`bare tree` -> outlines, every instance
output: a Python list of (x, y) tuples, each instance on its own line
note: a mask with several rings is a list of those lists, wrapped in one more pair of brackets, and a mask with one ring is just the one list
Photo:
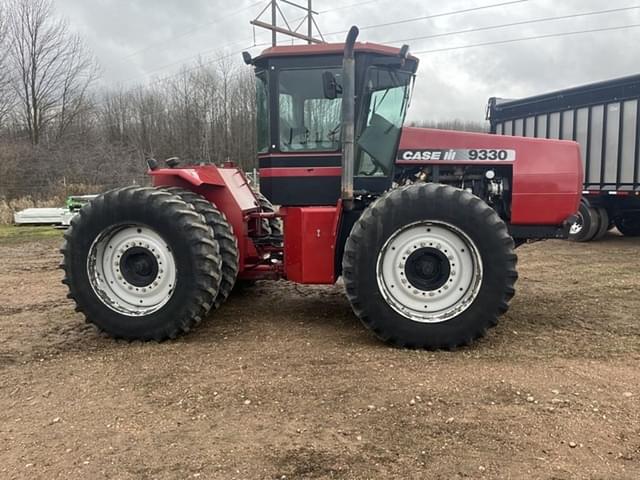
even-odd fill
[(9, 58), (14, 80), (14, 87), (18, 100), (20, 117), (34, 145), (39, 143), (45, 129), (50, 126), (55, 127), (55, 136), (60, 137), (86, 106), (87, 90), (96, 77), (97, 69), (95, 61), (86, 51), (80, 38), (70, 33), (67, 22), (54, 16), (51, 0), (13, 0), (10, 4), (9, 25), (9, 35), (10, 39)]
[(3, 127), (4, 121), (12, 109), (14, 101), (14, 95), (11, 83), (11, 78), (8, 63), (8, 51), (9, 47), (8, 38), (8, 13), (5, 6), (0, 3), (0, 128)]

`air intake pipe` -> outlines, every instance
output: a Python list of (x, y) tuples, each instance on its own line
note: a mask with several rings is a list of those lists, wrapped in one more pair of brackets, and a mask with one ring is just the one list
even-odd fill
[(341, 197), (344, 209), (349, 210), (353, 208), (354, 192), (353, 182), (354, 176), (355, 150), (354, 140), (355, 134), (355, 71), (354, 48), (355, 42), (359, 32), (357, 26), (352, 26), (349, 31), (345, 42), (342, 72), (342, 166), (341, 189)]

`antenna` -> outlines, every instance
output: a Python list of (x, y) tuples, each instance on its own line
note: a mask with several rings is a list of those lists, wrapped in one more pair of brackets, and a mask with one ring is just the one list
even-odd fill
[[(252, 25), (272, 31), (272, 46), (277, 46), (277, 33), (307, 41), (308, 44), (317, 43), (326, 43), (315, 20), (314, 15), (320, 14), (312, 9), (312, 0), (307, 0), (307, 6), (300, 5), (289, 0), (279, 0), (283, 3), (303, 10), (307, 13), (293, 30), (286, 17), (278, 4), (278, 0), (271, 0), (263, 9), (254, 20), (250, 21)], [(269, 9), (271, 12), (271, 23), (266, 23), (260, 19)], [(300, 27), (306, 22), (307, 28), (307, 34), (299, 32)], [(278, 26), (278, 13), (286, 27)], [(314, 37), (314, 27), (318, 34), (320, 38)]]

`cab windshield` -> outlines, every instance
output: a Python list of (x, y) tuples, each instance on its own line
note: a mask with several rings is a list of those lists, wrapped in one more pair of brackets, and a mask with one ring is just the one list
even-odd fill
[(356, 162), (356, 175), (365, 177), (378, 176), (388, 176), (391, 172), (395, 157), (395, 153), (410, 96), (410, 85), (413, 75), (409, 72), (388, 68), (372, 67), (368, 69), (363, 96), (363, 111), (367, 114), (362, 116), (358, 130), (357, 141), (358, 148)]

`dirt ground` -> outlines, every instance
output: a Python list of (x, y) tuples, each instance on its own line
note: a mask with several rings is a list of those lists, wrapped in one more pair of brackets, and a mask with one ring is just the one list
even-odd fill
[(176, 341), (154, 344), (117, 342), (99, 334), (75, 312), (60, 281), (58, 239), (0, 239), (0, 479), (66, 478), (99, 479), (283, 479), (458, 479), (639, 479), (640, 467), (640, 241), (611, 234), (604, 241), (587, 245), (548, 241), (518, 248), (520, 278), (511, 310), (483, 341), (455, 352), (406, 351), (387, 347), (372, 337), (354, 317), (340, 287), (301, 287), (282, 282), (259, 284), (254, 290), (235, 296), (194, 332)]

